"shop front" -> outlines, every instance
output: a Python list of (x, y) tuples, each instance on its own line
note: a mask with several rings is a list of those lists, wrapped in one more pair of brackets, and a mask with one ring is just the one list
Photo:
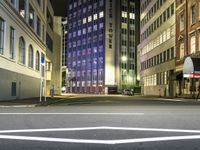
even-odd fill
[(183, 68), (183, 75), (185, 83), (184, 84), (184, 88), (187, 90), (187, 94), (190, 94), (190, 96), (195, 97), (195, 95), (197, 95), (199, 91), (200, 85), (200, 58), (197, 58), (187, 57), (185, 60)]

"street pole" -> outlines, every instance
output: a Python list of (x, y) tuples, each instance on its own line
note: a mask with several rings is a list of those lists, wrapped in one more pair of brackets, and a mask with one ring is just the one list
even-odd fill
[(45, 61), (44, 70), (44, 92), (45, 100), (44, 100), (46, 103), (46, 77), (47, 79), (46, 74), (47, 74), (46, 71), (47, 71), (46, 68), (46, 63)]
[(40, 104), (42, 101), (42, 69), (40, 69)]
[[(43, 86), (42, 86), (45, 75), (45, 59), (43, 55), (42, 54), (41, 58), (40, 62), (41, 60), (40, 67), (40, 104), (42, 102), (42, 98)], [(43, 74), (43, 69), (44, 71), (44, 78), (43, 76), (42, 72)], [(46, 92), (46, 89), (44, 89), (44, 92)], [(46, 97), (46, 94), (44, 94), (45, 96)], [(47, 83), (43, 83), (45, 84)], [(43, 85), (45, 86), (47, 85)], [(46, 102), (46, 98), (45, 99)]]

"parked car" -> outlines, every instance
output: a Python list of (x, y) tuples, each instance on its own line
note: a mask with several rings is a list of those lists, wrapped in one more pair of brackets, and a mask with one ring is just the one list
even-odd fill
[(122, 91), (122, 95), (126, 95), (130, 96), (134, 95), (134, 90), (132, 89), (125, 89)]

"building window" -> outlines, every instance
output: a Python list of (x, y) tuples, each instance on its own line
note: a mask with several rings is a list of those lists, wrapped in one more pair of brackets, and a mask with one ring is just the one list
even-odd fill
[(184, 57), (184, 43), (185, 42), (181, 41), (180, 46), (180, 59)]
[(30, 4), (29, 7), (29, 24), (33, 29), (34, 27), (34, 19), (35, 21), (34, 14), (35, 16), (34, 11), (34, 10)]
[(19, 63), (24, 64), (25, 64), (25, 41), (23, 37), (20, 37), (19, 42)]
[(174, 6), (174, 2), (171, 6), (171, 15), (173, 15), (175, 11)]
[(26, 2), (28, 1), (24, 0), (19, 0), (19, 14), (24, 18), (26, 18)]
[(47, 10), (47, 17), (48, 23), (51, 29), (53, 30), (53, 19), (52, 15), (51, 15), (49, 10)]
[(39, 17), (37, 15), (37, 33), (40, 37), (41, 35), (41, 21)]
[(37, 1), (39, 5), (40, 7), (41, 5), (41, 0), (37, 0)]
[(92, 20), (92, 16), (89, 16), (88, 18), (88, 22), (91, 22)]
[(93, 16), (93, 20), (97, 20), (98, 18), (97, 14), (94, 14)]
[(167, 72), (164, 72), (164, 84), (167, 84)]
[(123, 18), (127, 18), (127, 12), (123, 11), (122, 12), (122, 16)]
[(99, 18), (103, 18), (104, 16), (104, 12), (103, 11), (99, 13)]
[(14, 6), (16, 6), (16, 0), (11, 0), (11, 4)]
[(12, 82), (11, 89), (11, 96), (16, 96), (17, 92), (17, 86), (16, 82)]
[(184, 14), (181, 14), (180, 19), (180, 32), (184, 30)]
[(33, 58), (34, 54), (33, 53), (33, 48), (31, 44), (29, 47), (28, 60), (28, 67), (33, 68)]
[(191, 54), (194, 53), (195, 53), (196, 49), (196, 39), (194, 34), (192, 37), (191, 35), (190, 41), (191, 39), (190, 43), (191, 47)]
[(36, 53), (36, 58), (35, 56), (36, 61), (35, 59), (35, 66), (36, 64), (35, 68), (38, 72), (40, 69), (40, 55), (38, 50)]
[(12, 27), (10, 27), (10, 58), (13, 59), (14, 59), (15, 43), (15, 29)]
[(173, 48), (172, 46), (171, 51), (171, 58), (172, 60), (175, 56), (174, 46)]
[(83, 24), (86, 24), (87, 22), (87, 18), (83, 18)]
[(1, 17), (0, 19), (0, 54), (3, 54), (4, 52), (4, 46), (5, 32), (5, 22)]
[(49, 34), (47, 32), (46, 34), (46, 43), (48, 48), (52, 53), (53, 51), (53, 41)]
[(194, 17), (196, 17), (195, 6), (194, 4), (191, 8), (191, 25), (195, 23), (196, 22), (196, 18)]

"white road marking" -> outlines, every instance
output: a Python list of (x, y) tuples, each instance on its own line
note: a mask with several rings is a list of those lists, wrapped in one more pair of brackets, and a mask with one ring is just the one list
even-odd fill
[(121, 116), (128, 115), (144, 115), (144, 113), (0, 113), (0, 115), (123, 115)]
[(59, 128), (43, 129), (33, 129), (17, 130), (4, 130), (0, 131), (1, 135), (3, 133), (24, 133), (39, 132), (52, 132), (67, 131), (82, 131), (89, 130), (87, 131), (91, 130), (95, 130), (106, 129), (105, 127), (85, 127), (81, 128)]
[[(38, 141), (53, 142), (72, 143), (78, 143), (97, 144), (106, 144), (110, 145), (115, 144), (119, 144), (138, 143), (150, 142), (167, 141), (187, 140), (197, 139), (200, 139), (200, 135), (194, 135), (176, 136), (156, 137), (144, 138), (128, 139), (110, 140), (106, 140), (86, 139), (72, 139), (62, 138), (42, 137), (27, 136), (9, 135), (0, 135), (0, 139), (20, 140), (29, 141)], [(100, 127), (92, 127), (72, 128), (60, 128), (40, 129), (32, 129), (12, 130), (2, 130), (1, 129), (0, 134), (19, 133), (24, 133), (43, 132), (50, 132), (69, 131), (81, 131), (100, 130), (122, 130), (133, 131), (137, 131), (164, 132), (183, 133), (200, 133), (200, 130), (189, 130), (173, 129), (169, 129), (149, 128), (135, 128), (115, 127), (110, 127), (102, 126)]]
[(184, 100), (178, 99), (168, 99), (160, 98), (157, 100), (162, 100), (174, 102), (186, 102)]
[(71, 143), (80, 143), (85, 144), (83, 143), (90, 144), (105, 144), (109, 145), (120, 144), (137, 143), (151, 142), (166, 141), (170, 141), (185, 140), (200, 139), (200, 135), (181, 136), (161, 137), (143, 138), (132, 139), (118, 140), (99, 140), (81, 139), (70, 139), (58, 138), (40, 137), (23, 136), (7, 135), (0, 135), (0, 139), (20, 140), (29, 141), (37, 141), (54, 142)]
[(31, 108), (36, 107), (36, 105), (15, 105), (11, 106), (3, 105), (4, 106), (0, 106), (0, 108), (28, 108), (26, 107)]
[(102, 126), (100, 127), (88, 127), (72, 128), (57, 128), (41, 129), (29, 129), (13, 130), (0, 130), (0, 134), (5, 133), (24, 133), (41, 132), (51, 132), (68, 131), (79, 131), (96, 130), (119, 130), (136, 131), (140, 131), (157, 132), (165, 132), (182, 133), (192, 133), (199, 134), (200, 132), (200, 130), (190, 130), (174, 129), (169, 129), (153, 128), (133, 128), (117, 127), (110, 127)]

